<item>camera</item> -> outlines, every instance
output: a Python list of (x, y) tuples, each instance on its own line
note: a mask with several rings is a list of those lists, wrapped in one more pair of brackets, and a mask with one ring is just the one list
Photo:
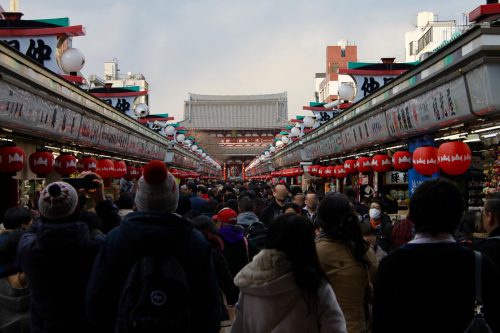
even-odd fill
[(98, 188), (99, 184), (94, 182), (93, 180), (96, 179), (95, 176), (91, 175), (87, 175), (82, 178), (63, 178), (62, 181), (63, 181), (70, 184), (71, 185), (76, 189), (94, 189)]

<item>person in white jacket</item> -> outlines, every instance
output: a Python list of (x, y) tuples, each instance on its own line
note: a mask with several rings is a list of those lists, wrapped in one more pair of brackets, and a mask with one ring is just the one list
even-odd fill
[(333, 291), (324, 273), (321, 269), (316, 252), (313, 227), (304, 217), (293, 214), (286, 214), (278, 217), (275, 222), (270, 225), (266, 249), (261, 250), (254, 258), (252, 262), (245, 266), (236, 276), (234, 280), (236, 285), (240, 288), (240, 295), (236, 307), (236, 318), (233, 324), (231, 332), (238, 333), (298, 333), (317, 332), (346, 333), (346, 322)]

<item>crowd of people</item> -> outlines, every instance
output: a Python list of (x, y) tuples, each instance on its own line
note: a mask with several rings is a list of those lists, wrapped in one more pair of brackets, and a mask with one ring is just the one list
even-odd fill
[[(77, 189), (62, 181), (46, 184), (35, 207), (12, 207), (3, 214), (0, 235), (0, 332), (252, 332), (346, 332), (350, 333), (431, 332), (464, 332), (479, 312), (494, 332), (500, 332), (500, 212), (500, 194), (487, 199), (478, 224), (489, 236), (484, 239), (472, 239), (472, 234), (456, 233), (465, 225), (463, 198), (455, 184), (441, 179), (424, 182), (412, 195), (408, 217), (394, 224), (385, 211), (384, 202), (372, 197), (360, 203), (352, 192), (322, 194), (281, 183), (273, 184), (250, 182), (226, 183), (222, 181), (201, 183), (189, 182), (180, 186), (161, 161), (153, 161), (145, 166), (143, 176), (132, 186), (127, 186), (116, 200), (105, 195), (103, 181), (97, 174), (87, 173), (81, 177), (91, 177), (97, 189)], [(475, 293), (476, 276), (480, 276), (483, 297), (478, 300)], [(475, 271), (477, 260), (481, 263), (481, 275)]]

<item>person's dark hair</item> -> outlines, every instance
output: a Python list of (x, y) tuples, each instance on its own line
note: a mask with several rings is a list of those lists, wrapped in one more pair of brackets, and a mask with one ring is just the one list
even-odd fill
[(318, 222), (321, 228), (328, 236), (345, 244), (349, 249), (355, 260), (361, 264), (367, 266), (368, 262), (365, 255), (369, 248), (369, 246), (363, 238), (357, 215), (353, 211), (349, 201), (345, 195), (338, 193), (332, 193), (325, 196), (320, 202), (318, 210)]
[(491, 212), (495, 215), (497, 222), (500, 222), (500, 192), (496, 192), (496, 193), (491, 194), (486, 200), (484, 207), (485, 210)]
[(453, 234), (460, 222), (464, 211), (464, 202), (457, 186), (449, 181), (442, 179), (437, 179), (422, 183), (415, 191), (410, 201), (409, 208), (409, 215), (415, 226), (416, 233), (429, 233), (433, 235), (444, 232)]
[(254, 203), (252, 199), (248, 196), (247, 195), (240, 197), (240, 199), (238, 201), (238, 205), (239, 211), (244, 212), (253, 212), (254, 208)]
[(236, 199), (230, 199), (226, 201), (225, 200), (224, 206), (232, 209), (236, 212), (238, 212), (238, 203)]
[(226, 192), (235, 193), (234, 189), (232, 189), (234, 188), (228, 185), (227, 185), (223, 187), (222, 192), (223, 193), (225, 194)]
[(186, 184), (187, 188), (191, 190), (193, 194), (196, 194), (198, 190), (198, 186), (195, 184), (191, 182)]
[(373, 202), (374, 203), (378, 204), (381, 208), (382, 212), (385, 212), (385, 206), (382, 202), (382, 201), (377, 198), (374, 198), (370, 200), (370, 206)]
[(176, 213), (184, 217), (185, 216), (190, 212), (191, 208), (191, 202), (189, 198), (185, 196), (180, 196), (179, 198), (178, 205), (176, 211)]
[(22, 224), (26, 224), (30, 222), (32, 218), (31, 212), (28, 208), (24, 207), (11, 207), (6, 210), (4, 217), (3, 222), (5, 229), (16, 229), (20, 228)]
[(305, 217), (293, 214), (285, 214), (277, 217), (275, 221), (270, 226), (268, 232), (266, 249), (275, 249), (284, 252), (290, 262), (295, 282), (305, 297), (310, 309), (312, 309), (317, 301), (318, 290), (322, 283), (328, 280), (321, 268), (317, 254), (314, 240), (315, 236), (314, 229)]
[(121, 194), (116, 203), (119, 209), (133, 209), (134, 205), (134, 195), (131, 193), (125, 193)]
[(202, 193), (203, 194), (207, 194), (208, 192), (207, 188), (203, 185), (198, 185), (197, 190), (197, 191)]
[(301, 208), (296, 204), (292, 202), (287, 202), (282, 208), (283, 214), (287, 209), (291, 208), (298, 214), (302, 213), (301, 212)]
[(235, 200), (236, 202), (238, 198), (236, 194), (234, 193), (230, 193), (226, 195), (224, 195), (224, 202), (226, 202), (230, 200)]
[(90, 211), (82, 210), (81, 212), (80, 210), (79, 220), (84, 223), (88, 225), (89, 230), (97, 229), (101, 230), (102, 228), (102, 224), (101, 220), (97, 214), (97, 213)]
[(267, 200), (264, 198), (258, 198), (254, 200), (254, 213), (258, 216), (260, 216), (267, 204)]
[(290, 192), (293, 198), (294, 196), (295, 198), (295, 195), (299, 194), (303, 194), (302, 188), (298, 186), (293, 186), (290, 188)]
[(286, 190), (289, 190), (289, 186), (285, 183), (277, 183), (273, 186), (272, 191), (275, 192), (277, 187), (280, 186), (284, 186), (288, 189)]

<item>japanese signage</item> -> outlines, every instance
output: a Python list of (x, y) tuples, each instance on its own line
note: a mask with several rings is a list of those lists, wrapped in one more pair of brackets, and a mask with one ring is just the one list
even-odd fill
[(389, 137), (389, 134), (384, 113), (380, 113), (380, 114), (370, 117), (351, 126), (341, 131), (343, 145), (345, 150), (356, 147), (361, 147), (366, 146), (383, 141)]
[(328, 121), (337, 115), (340, 111), (341, 110), (336, 110), (334, 111), (313, 111), (313, 113), (316, 118), (315, 128), (318, 127), (324, 123)]
[(136, 96), (131, 96), (129, 97), (121, 97), (105, 98), (101, 98), (104, 102), (110, 105), (116, 109), (130, 117), (137, 118), (134, 113), (132, 109), (132, 107), (133, 103), (136, 98)]
[(407, 172), (403, 172), (394, 171), (390, 172), (385, 173), (385, 184), (388, 185), (400, 184), (404, 185), (408, 184), (408, 178), (409, 176)]
[(397, 76), (391, 75), (386, 75), (382, 76), (376, 75), (352, 75), (352, 76), (356, 83), (356, 87), (359, 87), (355, 98), (353, 102), (354, 103), (369, 95), (373, 92), (379, 88), (392, 81)]
[(466, 93), (464, 78), (460, 77), (452, 81), (448, 82), (429, 91), (405, 102), (391, 108), (386, 111), (386, 117), (390, 135), (396, 137), (402, 136), (406, 134), (429, 130), (435, 128), (447, 126), (472, 117)]
[(20, 37), (4, 39), (3, 41), (13, 48), (24, 54), (40, 64), (41, 65), (57, 73), (61, 72), (56, 60), (57, 36), (37, 36), (33, 37)]

